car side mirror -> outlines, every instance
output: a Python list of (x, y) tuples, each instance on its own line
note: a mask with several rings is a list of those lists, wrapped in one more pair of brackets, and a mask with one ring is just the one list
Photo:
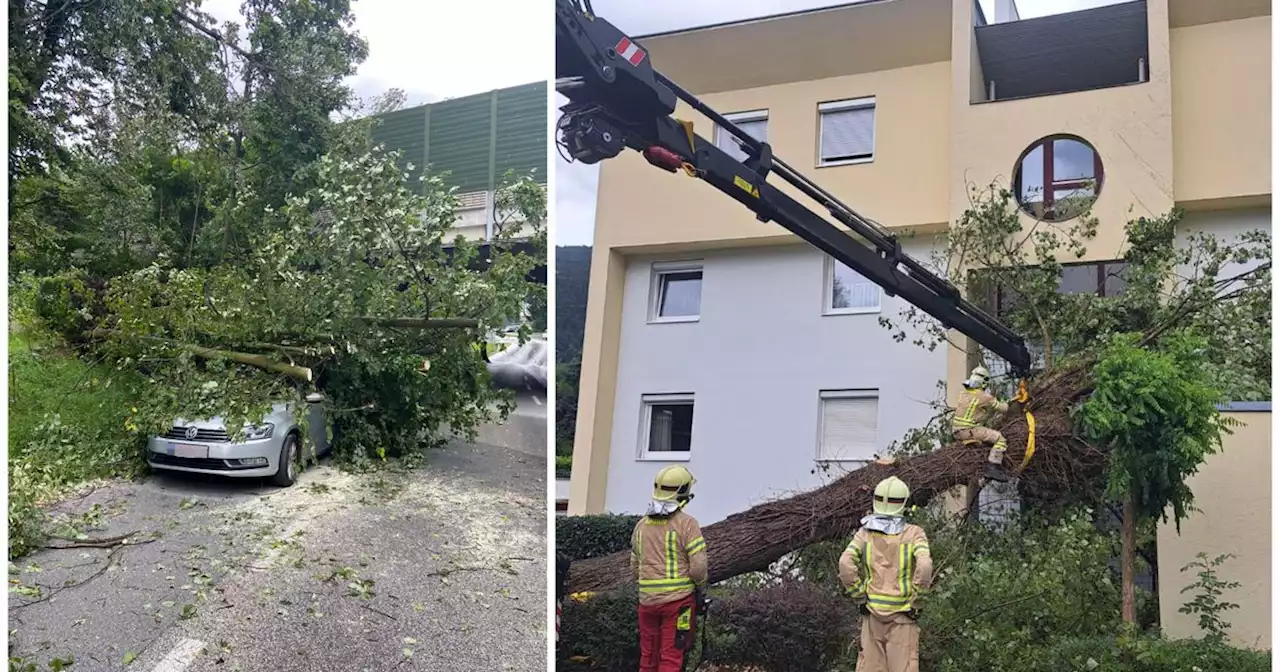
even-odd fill
[(320, 393), (311, 393), (306, 395), (305, 400), (308, 403), (313, 404), (320, 403), (324, 401), (324, 395)]

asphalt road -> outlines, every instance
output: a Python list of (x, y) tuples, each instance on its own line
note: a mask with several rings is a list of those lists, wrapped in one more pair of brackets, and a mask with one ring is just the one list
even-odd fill
[(277, 489), (263, 483), (161, 474), (139, 483), (110, 483), (58, 507), (59, 514), (76, 520), (94, 540), (131, 533), (131, 545), (108, 548), (82, 547), (41, 551), (10, 565), (10, 653), (46, 669), (53, 659), (74, 660), (70, 670), (142, 670), (153, 672), (459, 670), (544, 670), (547, 650), (545, 400), (525, 395), (505, 426), (483, 428), (477, 444), (456, 443), (436, 453), (417, 471), (353, 475), (324, 464), (307, 470), (293, 488)]

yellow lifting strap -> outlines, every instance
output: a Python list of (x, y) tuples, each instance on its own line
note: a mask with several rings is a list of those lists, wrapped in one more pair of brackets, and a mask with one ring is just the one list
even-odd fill
[[(1025, 416), (1028, 427), (1028, 434), (1026, 450), (1024, 457), (1017, 471), (1019, 472), (1023, 471), (1029, 463), (1035, 451), (1035, 418), (1030, 412), (1024, 409)], [(1013, 400), (1024, 404), (1028, 399), (1028, 394), (1025, 380), (1020, 380), (1018, 393)]]
[(688, 139), (691, 152), (696, 152), (696, 149), (694, 139), (695, 136), (693, 128), (693, 122), (680, 119), (676, 119), (676, 122), (682, 126), (686, 132), (687, 139)]
[[(694, 138), (693, 122), (680, 119), (676, 119), (676, 122), (684, 128), (690, 147), (691, 153), (696, 153)], [(697, 177), (697, 172), (695, 167), (690, 162), (682, 162), (681, 167), (684, 173), (690, 177)]]

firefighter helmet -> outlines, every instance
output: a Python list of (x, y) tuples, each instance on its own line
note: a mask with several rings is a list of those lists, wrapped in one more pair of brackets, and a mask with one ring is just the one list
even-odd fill
[(696, 481), (692, 473), (685, 466), (673, 465), (661, 469), (655, 477), (654, 484), (653, 499), (659, 501), (686, 501), (692, 498), (692, 487)]
[(972, 389), (976, 389), (985, 387), (989, 380), (990, 376), (988, 369), (984, 366), (979, 365), (973, 369), (969, 377), (964, 383), (965, 387)]
[(874, 491), (873, 511), (877, 514), (895, 516), (901, 515), (905, 509), (907, 500), (910, 494), (909, 488), (905, 482), (896, 477), (890, 477), (879, 482)]

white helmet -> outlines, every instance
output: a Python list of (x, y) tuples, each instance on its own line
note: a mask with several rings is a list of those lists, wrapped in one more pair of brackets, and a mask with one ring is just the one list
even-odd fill
[(990, 377), (990, 373), (986, 367), (979, 365), (973, 369), (969, 377), (964, 383), (965, 388), (976, 389), (985, 387)]

